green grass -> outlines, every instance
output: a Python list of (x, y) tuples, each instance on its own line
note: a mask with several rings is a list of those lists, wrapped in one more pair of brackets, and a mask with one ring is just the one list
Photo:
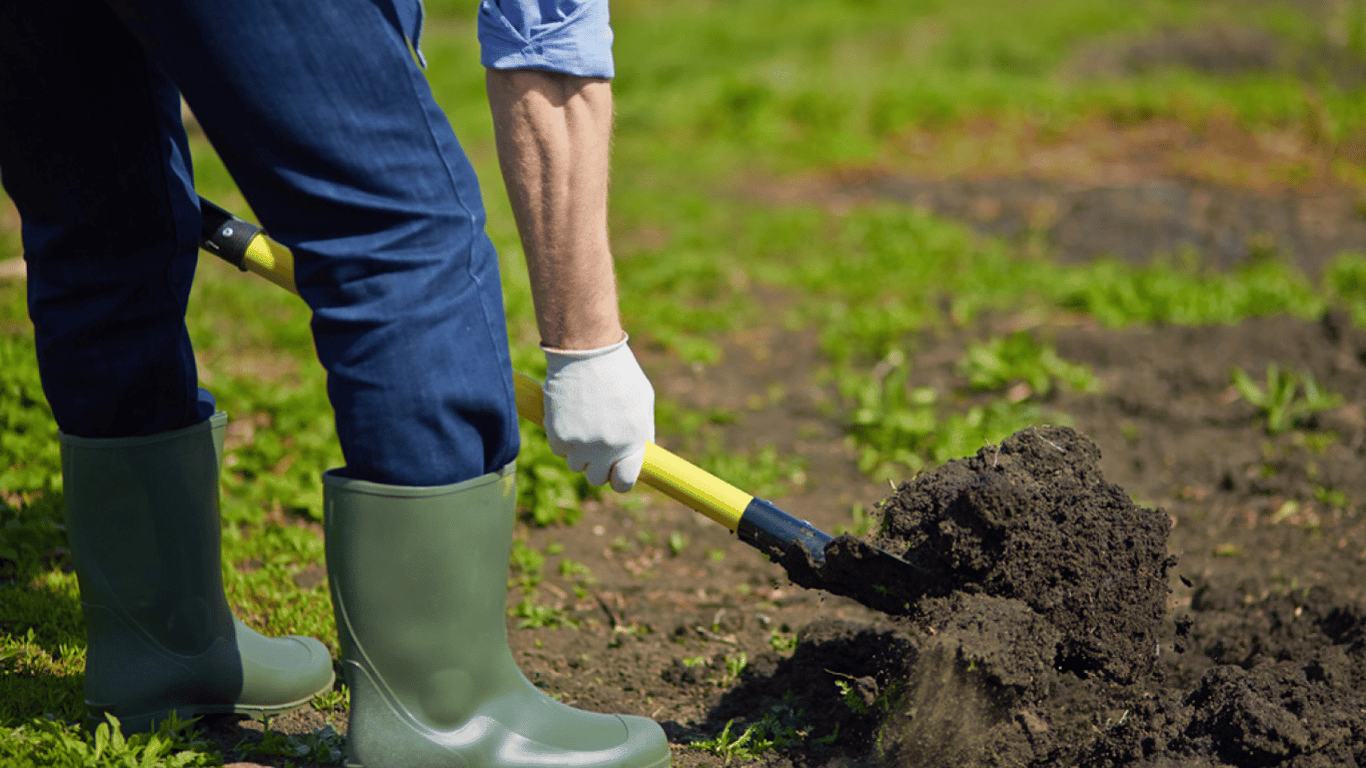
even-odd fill
[[(811, 374), (831, 390), (830, 416), (844, 423), (869, 475), (891, 477), (976, 450), (1024, 426), (1067, 418), (1045, 410), (1038, 396), (1062, 386), (1087, 391), (1094, 382), (1040, 341), (1004, 336), (971, 346), (958, 369), (962, 389), (942, 392), (909, 387), (917, 332), (968, 324), (985, 314), (1079, 314), (1107, 326), (1231, 323), (1260, 314), (1312, 317), (1334, 306), (1366, 325), (1366, 255), (1344, 252), (1315, 282), (1268, 254), (1229, 274), (1190, 270), (1178, 255), (1140, 268), (1114, 259), (1060, 267), (1040, 251), (973, 234), (963, 225), (891, 204), (837, 210), (803, 201), (777, 204), (738, 188), (853, 169), (895, 166), (905, 157), (905, 137), (918, 130), (950, 136), (975, 121), (1062, 129), (1094, 118), (1134, 126), (1160, 117), (1196, 127), (1227, 118), (1252, 131), (1286, 131), (1331, 154), (1341, 178), (1366, 181), (1352, 148), (1366, 135), (1366, 93), (1335, 86), (1325, 71), (1302, 80), (1275, 73), (1220, 77), (1171, 67), (1135, 76), (1078, 74), (1073, 63), (1092, 46), (1170, 28), (1222, 23), (1266, 28), (1295, 49), (1366, 52), (1366, 3), (1353, 0), (1337, 18), (1313, 19), (1287, 5), (1141, 0), (1110, 4), (1087, 0), (839, 0), (806, 4), (764, 0), (675, 4), (621, 0), (613, 3), (619, 67), (612, 218), (624, 317), (638, 344), (706, 369), (720, 360), (723, 334), (764, 324), (816, 330), (825, 364)], [(295, 578), (321, 562), (319, 473), (341, 462), (302, 302), (205, 257), (187, 317), (207, 385), (234, 420), (224, 474), (225, 574), (231, 601), (245, 620), (263, 631), (315, 634), (336, 648), (325, 585), (300, 587)], [(61, 484), (55, 425), (41, 393), (21, 284), (0, 283), (0, 617), (0, 757), (15, 765), (80, 765), (96, 754), (195, 765), (206, 749), (184, 734), (121, 743), (68, 724), (79, 717), (83, 632), (73, 576), (62, 572)], [(435, 0), (423, 41), (431, 83), (484, 181), (491, 237), (500, 250), (515, 365), (533, 375), (543, 374), (522, 257), (496, 165), (470, 4)], [(804, 466), (768, 447), (737, 455), (715, 436), (741, 415), (720, 410), (697, 413), (660, 400), (659, 441), (688, 444), (697, 463), (753, 493), (776, 497), (801, 484)], [(550, 453), (538, 428), (524, 425), (518, 503), (528, 526), (575, 525), (582, 501), (600, 494)], [(522, 548), (514, 561), (513, 586), (523, 588), (512, 611), (526, 626), (569, 625), (564, 609), (537, 601), (546, 556)], [(1269, 420), (1304, 418), (1319, 400), (1269, 373), (1265, 386), (1248, 376), (1242, 391)], [(789, 742), (790, 728), (773, 720), (731, 729), (696, 747), (742, 760)], [(202, 136), (191, 142), (200, 192), (241, 215), (251, 212)], [(269, 737), (258, 751), (285, 756), (332, 755), (336, 740), (318, 733), (309, 738)], [(19, 256), (18, 233), (0, 209), (0, 261)], [(560, 561), (561, 575), (585, 582), (592, 576)], [(676, 556), (693, 556), (684, 539), (669, 539)], [(1022, 381), (1031, 393), (1014, 401), (1005, 394)]]
[(183, 768), (222, 765), (221, 758), (212, 744), (197, 737), (192, 724), (173, 721), (166, 722), (157, 732), (124, 737), (117, 720), (110, 715), (108, 721), (100, 724), (92, 735), (58, 720), (40, 718), (8, 731), (0, 745), (0, 757), (6, 766), (21, 768)]
[(0, 370), (5, 372), (0, 382), (0, 453), (7, 461), (0, 463), (0, 488), (11, 494), (24, 496), (60, 490), (60, 454), (56, 439), (57, 430), (41, 388), (31, 335), (0, 335)]
[(910, 366), (906, 355), (898, 350), (879, 363), (869, 379), (852, 372), (838, 382), (848, 406), (847, 425), (850, 437), (859, 448), (859, 469), (875, 479), (892, 480), (914, 475), (929, 466), (974, 453), (983, 446), (998, 443), (1017, 431), (1038, 425), (1066, 423), (1066, 414), (1047, 413), (1037, 404), (1028, 400), (993, 400), (985, 404), (970, 404), (963, 408), (947, 407), (946, 398), (934, 388), (908, 386)]
[(1046, 396), (1061, 387), (1084, 392), (1098, 392), (1100, 387), (1094, 376), (1087, 368), (1064, 361), (1051, 345), (1038, 343), (1027, 332), (1018, 332), (969, 345), (958, 365), (958, 372), (966, 378), (971, 389), (981, 391), (993, 391), (1015, 386), (1026, 387), (1021, 396)]
[[(813, 723), (804, 711), (792, 707), (792, 697), (790, 693), (752, 722), (738, 726), (735, 719), (727, 721), (722, 730), (712, 738), (695, 740), (687, 744), (690, 748), (706, 751), (721, 758), (727, 766), (734, 760), (751, 761), (762, 759), (769, 751), (796, 749), (806, 753), (823, 749), (834, 743), (839, 738), (839, 723), (835, 723), (832, 731), (819, 736), (814, 732), (819, 728), (824, 731), (823, 724)], [(733, 678), (739, 671), (727, 671)], [(733, 660), (727, 659), (728, 667), (733, 667)], [(686, 666), (690, 660), (684, 658), (683, 662)]]

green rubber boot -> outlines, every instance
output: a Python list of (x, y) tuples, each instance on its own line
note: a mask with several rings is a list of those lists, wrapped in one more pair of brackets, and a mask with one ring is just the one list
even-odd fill
[(101, 439), (61, 436), (67, 526), (87, 630), (85, 693), (89, 722), (102, 722), (107, 711), (119, 718), (126, 733), (150, 730), (173, 712), (182, 719), (211, 714), (239, 713), (259, 717), (297, 709), (332, 686), (334, 676), (327, 648), (311, 637), (266, 638), (234, 618), (225, 599), (222, 577), (218, 482), (226, 415), (219, 413), (199, 425), (146, 437)]
[(508, 645), (505, 607), (508, 565), (514, 519), (514, 473), (513, 467), (450, 486), (415, 488), (389, 486), (324, 474), (327, 564), (351, 704), (348, 737), (348, 765), (369, 768), (522, 768), (560, 766), (583, 768), (663, 768), (671, 761), (667, 739), (657, 723), (642, 717), (589, 713), (561, 704), (532, 685), (517, 667)]

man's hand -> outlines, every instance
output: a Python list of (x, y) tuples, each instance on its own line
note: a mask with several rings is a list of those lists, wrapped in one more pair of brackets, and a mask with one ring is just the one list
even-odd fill
[(545, 410), (544, 424), (551, 449), (555, 454), (566, 458), (571, 470), (585, 472), (590, 484), (601, 485), (609, 480), (617, 492), (628, 492), (637, 480), (643, 463), (645, 443), (654, 440), (653, 389), (624, 339), (613, 345), (592, 351), (568, 352), (546, 349), (547, 373), (543, 386)]

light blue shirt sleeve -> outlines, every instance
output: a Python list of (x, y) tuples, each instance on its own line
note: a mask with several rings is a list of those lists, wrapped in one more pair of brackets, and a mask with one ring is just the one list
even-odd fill
[(481, 47), (481, 61), (484, 66), (496, 69), (530, 68), (551, 70), (581, 76), (611, 78), (615, 74), (612, 51), (613, 33), (610, 25), (608, 0), (481, 0), (478, 18), (478, 36)]

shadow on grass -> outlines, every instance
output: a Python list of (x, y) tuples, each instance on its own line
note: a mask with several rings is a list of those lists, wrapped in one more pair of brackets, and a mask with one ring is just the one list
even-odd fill
[[(726, 758), (769, 759), (769, 752), (790, 757), (815, 755), (832, 764), (867, 759), (888, 699), (896, 695), (917, 653), (905, 635), (836, 620), (819, 620), (800, 630), (792, 656), (766, 652), (748, 661), (740, 672), (729, 679), (733, 684), (707, 713), (706, 721), (688, 726), (672, 721), (661, 723), (672, 742), (686, 744)], [(681, 663), (663, 673), (664, 679), (677, 685), (711, 685), (727, 672), (724, 657), (717, 656), (708, 664), (685, 669)]]

